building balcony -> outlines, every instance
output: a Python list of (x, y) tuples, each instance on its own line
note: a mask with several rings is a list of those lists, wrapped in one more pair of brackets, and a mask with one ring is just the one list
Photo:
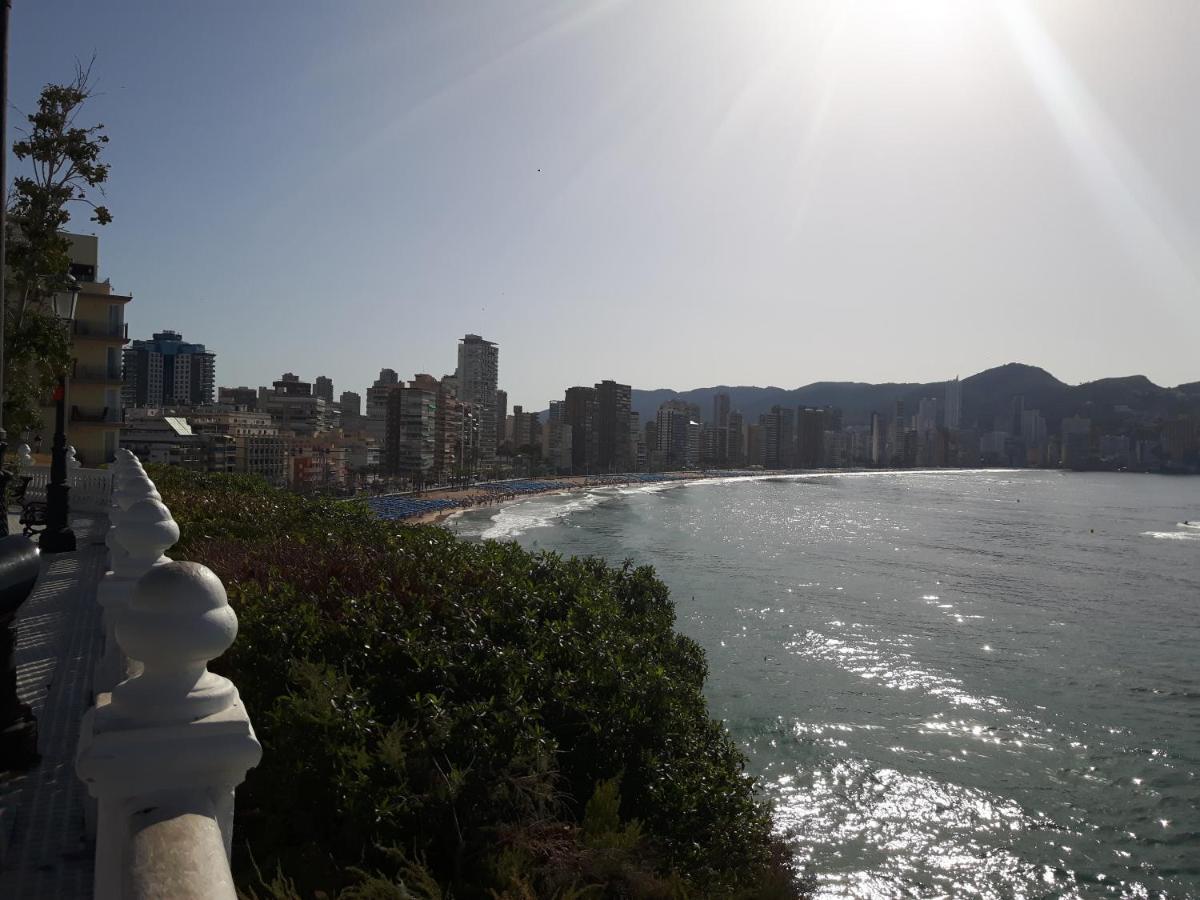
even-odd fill
[(81, 320), (75, 320), (73, 332), (76, 337), (83, 339), (125, 343), (128, 341), (128, 324)]
[(104, 384), (121, 384), (123, 380), (121, 368), (104, 365), (82, 365), (77, 362), (73, 368), (70, 381), (77, 383)]
[(83, 408), (72, 405), (70, 419), (73, 424), (90, 425), (121, 425), (121, 412), (119, 408), (105, 407), (99, 409), (88, 407)]

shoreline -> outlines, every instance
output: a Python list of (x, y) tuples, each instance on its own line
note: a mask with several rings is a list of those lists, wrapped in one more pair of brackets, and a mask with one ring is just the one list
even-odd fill
[(617, 480), (610, 477), (602, 480), (586, 476), (571, 476), (558, 479), (561, 483), (545, 490), (511, 493), (498, 493), (493, 496), (478, 497), (477, 488), (437, 491), (422, 495), (423, 499), (464, 499), (477, 498), (469, 505), (433, 511), (407, 518), (395, 520), (407, 525), (439, 525), (466, 512), (484, 509), (498, 509), (508, 505), (535, 498), (584, 492), (593, 489), (641, 484), (684, 483), (722, 477), (736, 477), (713, 475), (707, 476), (696, 473), (660, 473), (665, 476), (662, 480), (648, 481), (635, 477)]
[[(457, 501), (465, 504), (390, 520), (406, 525), (440, 525), (463, 513), (483, 509), (493, 509), (539, 497), (580, 492), (600, 488), (673, 483), (681, 486), (719, 480), (758, 480), (815, 476), (867, 474), (941, 474), (949, 472), (992, 472), (1015, 471), (1003, 468), (973, 469), (917, 469), (895, 470), (861, 468), (823, 469), (750, 471), (740, 470), (702, 472), (679, 471), (658, 473), (634, 473), (627, 477), (613, 476), (568, 476), (532, 479), (527, 481), (554, 485), (541, 490), (517, 490), (509, 493), (495, 488), (503, 488), (504, 482), (484, 483), (493, 486), (492, 491), (484, 490), (485, 485), (434, 490), (412, 499)], [(513, 485), (522, 483), (518, 478)]]

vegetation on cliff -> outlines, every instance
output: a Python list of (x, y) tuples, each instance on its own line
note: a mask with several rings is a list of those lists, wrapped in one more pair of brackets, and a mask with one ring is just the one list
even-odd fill
[(234, 864), (242, 885), (261, 894), (439, 898), (797, 896), (798, 890), (787, 852), (772, 837), (770, 815), (743, 771), (743, 757), (720, 723), (710, 719), (701, 691), (707, 667), (700, 647), (674, 632), (674, 605), (652, 570), (528, 552), (512, 544), (461, 542), (439, 527), (402, 527), (378, 521), (357, 504), (298, 498), (248, 477), (204, 475), (159, 467), (151, 472), (183, 535), (172, 556), (203, 561), (223, 579), (240, 622), (239, 640), (212, 668), (235, 679), (264, 747), (264, 758), (238, 793)]

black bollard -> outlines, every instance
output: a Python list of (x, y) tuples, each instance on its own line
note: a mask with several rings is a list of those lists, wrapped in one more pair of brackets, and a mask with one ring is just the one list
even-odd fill
[(18, 771), (28, 769), (37, 763), (37, 724), (28, 705), (18, 699), (15, 661), (14, 657), (15, 635), (13, 624), (17, 611), (32, 591), (39, 575), (39, 549), (33, 541), (21, 535), (10, 535), (0, 539), (0, 665), (0, 770)]

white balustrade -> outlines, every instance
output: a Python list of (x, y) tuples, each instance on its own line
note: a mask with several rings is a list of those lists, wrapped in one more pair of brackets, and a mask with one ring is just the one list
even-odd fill
[[(92, 513), (108, 512), (112, 493), (112, 470), (91, 469), (82, 467), (72, 468), (68, 467), (67, 482), (71, 489), (68, 498), (69, 507), (72, 511)], [(46, 465), (32, 465), (21, 465), (18, 471), (18, 477), (30, 476), (30, 481), (25, 492), (25, 500), (45, 502), (46, 489), (51, 477), (51, 467)]]
[[(206, 670), (208, 662), (225, 651), (236, 637), (237, 621), (220, 580), (206, 567), (193, 562), (172, 562), (161, 555), (178, 537), (178, 529), (141, 467), (117, 463), (117, 526), (113, 534), (114, 568), (107, 578), (105, 617), (113, 625), (105, 640), (119, 657), (128, 657), (133, 674), (98, 696), (83, 723), (75, 768), (98, 803), (94, 896), (100, 900), (130, 897), (236, 897), (229, 868), (235, 789), (261, 758), (261, 749), (234, 684)], [(124, 591), (124, 603), (112, 602)]]

